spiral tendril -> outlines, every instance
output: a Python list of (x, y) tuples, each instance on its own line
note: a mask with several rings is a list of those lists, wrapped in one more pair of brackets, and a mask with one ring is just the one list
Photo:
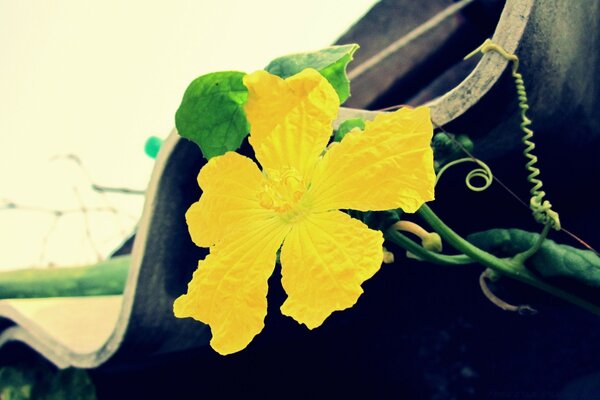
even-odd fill
[(546, 194), (542, 189), (543, 184), (539, 176), (541, 171), (536, 166), (538, 159), (533, 153), (535, 146), (533, 139), (534, 132), (529, 127), (532, 122), (527, 116), (527, 112), (529, 108), (526, 91), (522, 74), (518, 73), (519, 60), (517, 56), (508, 52), (501, 47), (493, 43), (490, 39), (486, 39), (482, 45), (465, 57), (466, 59), (479, 52), (484, 54), (492, 50), (497, 53), (507, 60), (512, 62), (512, 76), (514, 80), (518, 99), (518, 105), (520, 109), (521, 121), (520, 127), (523, 133), (522, 142), (525, 146), (523, 153), (528, 160), (526, 167), (529, 173), (527, 177), (528, 182), (532, 185), (530, 192), (531, 196), (529, 206), (536, 221), (545, 225), (550, 224), (554, 229), (559, 230), (561, 229), (559, 216), (557, 212), (553, 211), (551, 203), (547, 200), (543, 200)]
[[(493, 175), (489, 166), (479, 159), (467, 157), (452, 161), (442, 167), (438, 172), (436, 178), (436, 186), (439, 181), (443, 173), (449, 168), (455, 165), (466, 162), (473, 162), (481, 166), (472, 170), (465, 176), (465, 185), (472, 191), (479, 192), (483, 191), (490, 187), (493, 181)], [(471, 182), (473, 178), (483, 178), (484, 184), (480, 186), (476, 185)]]

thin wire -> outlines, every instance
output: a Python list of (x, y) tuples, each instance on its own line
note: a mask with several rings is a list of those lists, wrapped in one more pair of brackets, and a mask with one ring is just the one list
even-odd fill
[(99, 262), (103, 259), (102, 254), (94, 242), (91, 230), (91, 226), (89, 218), (88, 211), (85, 207), (85, 204), (77, 188), (73, 188), (77, 199), (80, 204), (82, 211), (85, 230), (87, 239), (95, 253)]
[(98, 192), (118, 193), (123, 194), (141, 195), (145, 195), (146, 191), (145, 190), (141, 190), (121, 187), (113, 187), (103, 186), (95, 184), (92, 184), (92, 189)]
[[(90, 185), (94, 188), (95, 184), (91, 174), (84, 164), (80, 157), (78, 155), (71, 153), (66, 153), (68, 154), (57, 155), (50, 158), (50, 161), (58, 160), (63, 159), (71, 161), (75, 163), (79, 167), (80, 171), (84, 174)], [(95, 190), (99, 195), (99, 197), (107, 208), (114, 208), (113, 203), (109, 199), (105, 191), (99, 190)], [(123, 223), (122, 219), (118, 218), (117, 213), (115, 213), (116, 220), (120, 233), (124, 236), (128, 234), (128, 229)]]
[[(454, 144), (460, 148), (463, 152), (475, 162), (479, 160), (458, 141), (454, 137), (454, 135), (445, 130), (442, 126), (437, 124), (436, 122), (432, 120), (432, 124), (438, 129), (448, 136)], [(524, 201), (513, 191), (505, 184), (498, 178), (492, 174), (492, 179), (497, 183), (526, 208), (529, 208), (528, 204)]]
[[(445, 130), (444, 128), (436, 123), (432, 119), (432, 124), (438, 129), (447, 135), (455, 145), (459, 147), (464, 153), (475, 161), (477, 158), (472, 155), (461, 143), (454, 138), (454, 135)], [(529, 205), (523, 200), (513, 191), (497, 177), (493, 174), (492, 179), (497, 183), (524, 207), (529, 209)], [(582, 245), (589, 250), (593, 252), (598, 256), (600, 255), (594, 248), (582, 239), (561, 225), (561, 231), (562, 231)]]
[[(479, 160), (458, 141), (454, 137), (454, 135), (445, 130), (443, 127), (432, 120), (434, 127), (447, 135), (454, 144), (464, 153), (471, 158), (473, 162), (478, 163)], [(525, 208), (530, 209), (530, 205), (522, 199), (512, 190), (498, 178), (492, 174), (491, 176), (492, 180), (499, 185)], [(587, 249), (600, 256), (599, 252), (595, 250), (592, 246), (572, 232), (568, 230), (561, 224), (560, 229), (559, 230), (563, 232), (579, 243)], [(404, 107), (413, 108), (412, 106), (400, 104), (380, 109), (375, 111), (390, 111)], [(513, 70), (518, 66), (518, 58), (513, 65)], [(477, 49), (473, 54), (481, 50)]]
[(378, 112), (390, 111), (395, 110), (401, 108), (406, 108), (411, 109), (415, 108), (411, 105), (407, 104), (398, 104), (400, 105), (396, 105), (380, 109), (376, 110)]
[(39, 261), (39, 265), (43, 265), (43, 263), (46, 257), (47, 247), (48, 249), (48, 243), (52, 234), (55, 230), (62, 215), (63, 214), (60, 214), (56, 213), (50, 227), (46, 233), (46, 234), (43, 239), (41, 249)]
[[(435, 128), (441, 131), (447, 135), (455, 145), (459, 147), (473, 162), (478, 163), (479, 159), (478, 159), (470, 152), (458, 141), (454, 137), (454, 135), (445, 130), (442, 125), (438, 125), (433, 119), (431, 121)], [(494, 182), (498, 184), (513, 197), (526, 208), (529, 208), (529, 205), (524, 201), (513, 191), (506, 185), (502, 181), (492, 174), (491, 176)], [(397, 109), (404, 107), (409, 108), (414, 108), (409, 105), (400, 104), (376, 110), (377, 112), (389, 111)], [(595, 252), (590, 246), (586, 244), (586, 248), (587, 247)], [(585, 243), (581, 239), (577, 238), (578, 241)]]
[(561, 231), (562, 231), (575, 240), (585, 247), (589, 250), (596, 254), (598, 256), (600, 256), (600, 252), (599, 254), (592, 246), (585, 242), (585, 241), (563, 227), (561, 227)]

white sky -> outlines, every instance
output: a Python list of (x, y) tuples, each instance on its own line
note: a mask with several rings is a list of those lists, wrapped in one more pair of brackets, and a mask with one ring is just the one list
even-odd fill
[[(174, 125), (174, 115), (186, 87), (196, 77), (208, 72), (223, 70), (251, 71), (262, 68), (273, 58), (292, 52), (312, 50), (327, 46), (343, 33), (377, 1), (373, 0), (337, 1), (333, 0), (167, 1), (0, 0), (0, 206), (3, 198), (27, 206), (57, 209), (79, 208), (81, 200), (86, 207), (118, 207), (119, 214), (89, 213), (89, 227), (95, 245), (104, 257), (132, 230), (143, 205), (143, 196), (99, 195), (89, 189), (89, 179), (74, 161), (55, 156), (76, 153), (96, 184), (144, 189), (154, 162), (144, 154), (143, 145), (150, 135), (165, 137)], [(69, 265), (95, 261), (96, 252), (87, 238), (83, 214), (76, 213), (60, 218), (53, 228), (53, 214), (36, 211), (0, 210), (0, 269), (49, 264)]]

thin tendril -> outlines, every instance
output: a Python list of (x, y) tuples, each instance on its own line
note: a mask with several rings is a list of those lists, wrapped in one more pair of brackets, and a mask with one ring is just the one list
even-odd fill
[[(454, 144), (460, 148), (464, 153), (472, 159), (476, 161), (476, 157), (458, 141), (454, 137), (454, 135), (449, 132), (440, 125), (439, 125), (434, 121), (432, 119), (432, 123), (435, 127), (437, 129), (446, 134)], [(523, 206), (529, 209), (529, 205), (524, 201), (501, 180), (495, 176), (493, 176), (494, 182), (498, 184)], [(597, 251), (589, 244), (575, 234), (571, 232), (561, 225), (560, 230), (578, 242), (587, 249), (600, 256), (600, 253)]]
[(529, 172), (527, 179), (532, 186), (530, 190), (531, 197), (529, 206), (532, 211), (535, 220), (543, 225), (551, 224), (554, 229), (560, 230), (560, 222), (558, 213), (552, 210), (552, 204), (547, 200), (543, 200), (546, 194), (542, 189), (543, 184), (539, 176), (541, 171), (535, 166), (538, 160), (533, 153), (535, 146), (532, 140), (534, 132), (528, 127), (533, 122), (527, 117), (526, 113), (529, 108), (526, 91), (522, 74), (518, 73), (519, 60), (517, 56), (508, 52), (501, 47), (495, 44), (488, 38), (481, 46), (465, 57), (466, 59), (479, 52), (484, 53), (491, 51), (498, 53), (504, 58), (512, 63), (512, 72), (518, 97), (521, 117), (521, 122), (520, 127), (524, 135), (521, 140), (525, 146), (523, 153), (528, 160), (526, 167)]
[[(597, 251), (589, 244), (575, 234), (566, 229), (559, 224), (553, 226), (556, 230), (560, 230), (578, 242), (587, 249), (600, 256), (600, 253)], [(477, 162), (477, 158), (472, 154), (458, 141), (448, 132), (441, 126), (432, 120), (433, 125), (438, 129), (448, 135), (452, 142), (456, 145), (469, 157), (475, 162)], [(530, 208), (532, 207), (524, 201), (502, 181), (496, 177), (492, 175), (493, 181), (500, 185), (504, 190), (525, 207)], [(513, 61), (513, 76), (517, 72), (519, 61), (517, 56), (510, 54), (500, 47), (495, 45), (498, 50), (494, 49), (510, 61)], [(378, 111), (389, 111), (404, 107), (412, 108), (412, 106), (404, 105), (401, 104), (377, 110)], [(465, 59), (470, 57), (481, 51), (482, 51), (483, 45), (471, 53)], [(532, 161), (534, 165), (538, 158), (535, 158), (535, 161), (531, 160), (528, 163), (528, 170)], [(522, 118), (525, 112), (528, 108), (522, 111)], [(540, 192), (543, 198), (545, 194), (544, 192)], [(552, 211), (556, 216), (557, 219), (559, 215)], [(534, 157), (531, 153), (531, 148), (528, 153)], [(531, 144), (530, 138), (526, 138)], [(528, 118), (529, 124), (532, 123)], [(523, 133), (527, 135), (527, 131)], [(546, 201), (548, 206), (550, 203)], [(539, 176), (539, 169), (537, 169), (538, 173)], [(492, 48), (488, 48), (489, 51)], [(521, 77), (521, 83), (522, 81), (522, 75)], [(526, 95), (525, 97), (525, 103), (526, 101)], [(524, 126), (526, 128), (528, 124)], [(523, 139), (525, 139), (524, 135)]]
[(496, 306), (506, 311), (515, 312), (519, 313), (521, 315), (532, 315), (537, 313), (537, 310), (528, 305), (513, 305), (503, 300), (494, 294), (487, 284), (486, 279), (493, 280), (494, 275), (494, 271), (488, 268), (482, 272), (479, 278), (479, 282), (482, 292), (488, 300)]
[[(493, 181), (493, 175), (488, 165), (476, 158), (467, 157), (452, 161), (443, 166), (438, 172), (436, 179), (436, 186), (439, 181), (443, 173), (449, 168), (455, 165), (466, 162), (473, 162), (478, 164), (481, 168), (475, 168), (468, 173), (465, 178), (465, 185), (471, 190), (477, 192), (483, 191), (490, 187)], [(477, 186), (472, 183), (471, 180), (476, 177), (484, 179), (484, 184), (481, 186)]]
[[(436, 127), (435, 128), (446, 134), (454, 144), (460, 148), (465, 154), (475, 162), (478, 160), (464, 145), (454, 138), (454, 135), (449, 132), (432, 120), (432, 124)], [(513, 197), (525, 207), (529, 208), (528, 204), (525, 202), (513, 191), (497, 177), (492, 175), (493, 181), (501, 186), (505, 190)]]

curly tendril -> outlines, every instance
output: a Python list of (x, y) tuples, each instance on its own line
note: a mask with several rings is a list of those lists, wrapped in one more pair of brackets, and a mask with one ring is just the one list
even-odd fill
[(489, 301), (501, 309), (506, 311), (515, 312), (521, 315), (533, 315), (537, 313), (537, 310), (528, 305), (513, 305), (505, 301), (494, 294), (487, 284), (486, 279), (492, 282), (499, 279), (499, 275), (493, 270), (488, 268), (479, 276), (479, 282), (482, 292)]
[(501, 47), (493, 43), (490, 39), (486, 39), (483, 44), (465, 57), (466, 60), (478, 52), (485, 53), (493, 51), (499, 54), (507, 60), (512, 62), (512, 75), (514, 80), (518, 98), (521, 117), (521, 122), (520, 127), (524, 135), (521, 140), (525, 146), (523, 153), (528, 160), (526, 167), (529, 172), (527, 179), (532, 186), (530, 190), (531, 197), (529, 206), (532, 211), (535, 220), (540, 223), (545, 225), (550, 224), (555, 230), (561, 230), (559, 214), (552, 210), (552, 204), (547, 200), (543, 200), (546, 194), (542, 189), (543, 184), (539, 176), (541, 171), (535, 165), (539, 159), (532, 153), (536, 145), (532, 142), (534, 132), (528, 127), (533, 122), (527, 117), (526, 113), (529, 108), (527, 100), (527, 95), (522, 74), (518, 73), (519, 60), (517, 56), (508, 52)]
[[(483, 191), (490, 187), (493, 181), (493, 175), (489, 166), (482, 161), (476, 158), (466, 157), (450, 162), (442, 167), (438, 172), (436, 178), (436, 186), (439, 181), (443, 173), (449, 168), (455, 165), (466, 162), (473, 162), (479, 165), (481, 168), (475, 168), (466, 175), (465, 180), (466, 185), (471, 191), (479, 192)], [(472, 183), (473, 178), (482, 178), (484, 182), (480, 187)]]

